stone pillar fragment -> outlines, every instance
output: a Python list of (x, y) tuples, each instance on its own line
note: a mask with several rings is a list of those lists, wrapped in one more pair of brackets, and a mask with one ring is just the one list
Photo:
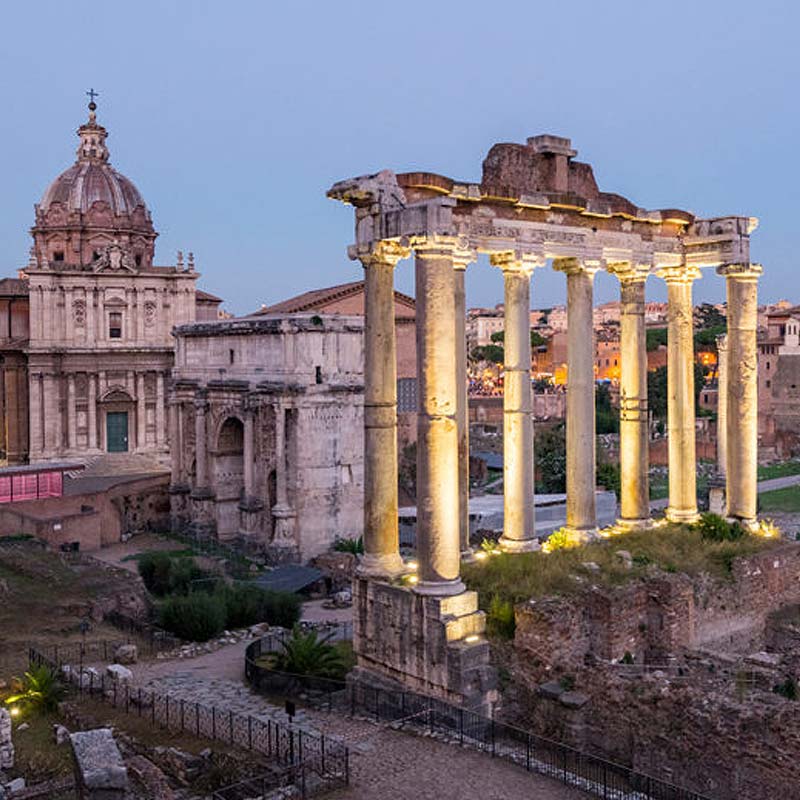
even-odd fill
[(67, 424), (69, 449), (74, 452), (77, 448), (77, 423), (76, 394), (75, 375), (70, 373), (67, 377)]
[(647, 387), (647, 360), (645, 318), (645, 286), (648, 270), (629, 263), (609, 265), (609, 271), (615, 273), (620, 281), (621, 299), (620, 322), (621, 358), (620, 391), (620, 501), (621, 517), (619, 522), (622, 527), (639, 528), (649, 525), (649, 441)]
[(524, 552), (539, 549), (535, 528), (534, 503), (534, 460), (531, 373), (530, 306), (530, 282), (532, 267), (510, 252), (491, 256), (492, 265), (502, 268), (504, 281), (504, 424), (503, 443), (504, 465), (504, 523), (500, 546), (507, 552)]
[(566, 506), (566, 527), (578, 533), (590, 534), (596, 531), (595, 472), (595, 392), (594, 369), (593, 292), (593, 280), (596, 269), (573, 257), (554, 260), (554, 269), (565, 272), (567, 279), (567, 322), (568, 330), (566, 443), (567, 447)]
[(280, 401), (275, 408), (275, 447), (276, 469), (276, 499), (271, 511), (274, 522), (274, 532), (273, 543), (280, 547), (295, 547), (294, 524), (295, 514), (288, 501), (287, 481), (286, 432), (286, 409)]
[(456, 420), (455, 303), (454, 241), (442, 237), (423, 241), (415, 246), (417, 360), (418, 388), (417, 495), (417, 547), (419, 559), (419, 581), (417, 591), (424, 594), (441, 595), (460, 594), (465, 588), (460, 578), (460, 551), (458, 437)]
[(692, 283), (700, 274), (697, 268), (681, 266), (660, 269), (658, 273), (667, 283), (668, 293), (668, 410), (669, 482), (669, 505), (666, 512), (667, 518), (674, 522), (694, 522), (698, 519), (696, 491), (695, 405)]
[(137, 424), (137, 449), (143, 452), (146, 448), (146, 407), (145, 384), (145, 375), (142, 371), (136, 374)]
[(252, 410), (247, 409), (244, 414), (244, 429), (243, 433), (244, 437), (243, 450), (243, 476), (245, 501), (253, 496), (254, 492), (254, 472), (255, 468), (254, 453), (255, 449), (254, 434), (254, 416)]
[(156, 444), (159, 448), (164, 447), (166, 430), (165, 429), (165, 412), (166, 408), (165, 399), (165, 386), (164, 373), (156, 372), (156, 396), (155, 415), (156, 437)]
[(764, 269), (759, 264), (731, 264), (717, 269), (718, 273), (726, 277), (727, 299), (727, 327), (728, 353), (726, 427), (726, 485), (727, 517), (752, 526), (756, 523), (757, 503), (757, 449), (758, 445), (757, 404), (757, 281)]
[(364, 473), (364, 555), (358, 568), (363, 575), (392, 576), (401, 573), (404, 567), (399, 552), (398, 507), (397, 398), (397, 368), (394, 296), (394, 269), (398, 260), (408, 256), (409, 250), (393, 242), (379, 242), (368, 254), (359, 256), (365, 270), (365, 330)]
[(456, 403), (456, 420), (458, 443), (459, 495), (459, 538), (462, 558), (471, 559), (469, 509), (469, 420), (468, 397), (465, 275), (467, 265), (475, 260), (476, 254), (470, 251), (455, 252), (454, 260), (455, 276), (454, 303), (455, 327)]

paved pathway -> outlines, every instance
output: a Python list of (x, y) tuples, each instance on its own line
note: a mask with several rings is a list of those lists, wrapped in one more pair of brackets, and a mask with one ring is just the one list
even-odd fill
[[(296, 717), (297, 726), (343, 740), (351, 748), (351, 786), (328, 795), (335, 800), (514, 800), (585, 800), (587, 795), (550, 779), (537, 775), (479, 752), (415, 735), (363, 720), (351, 719), (340, 714), (304, 709)], [(243, 660), (246, 643), (239, 643), (193, 659), (155, 661), (132, 665), (136, 683), (160, 691), (167, 691), (173, 696), (250, 714), (263, 719), (286, 720), (283, 711), (251, 691), (243, 683)]]

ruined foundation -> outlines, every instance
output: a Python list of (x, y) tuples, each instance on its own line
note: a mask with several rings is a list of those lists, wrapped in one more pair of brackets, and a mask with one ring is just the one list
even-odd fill
[(386, 689), (405, 690), (429, 695), (484, 713), (489, 712), (497, 699), (495, 670), (490, 665), (489, 646), (483, 635), (485, 628), (485, 614), (477, 609), (477, 593), (470, 591), (447, 597), (421, 595), (408, 588), (377, 580), (358, 577), (353, 580), (354, 626), (353, 644), (358, 666), (350, 676), (356, 682)]

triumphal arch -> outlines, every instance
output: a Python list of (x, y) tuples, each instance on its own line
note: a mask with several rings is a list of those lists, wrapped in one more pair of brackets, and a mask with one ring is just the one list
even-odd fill
[[(668, 519), (689, 522), (697, 518), (692, 285), (704, 269), (713, 269), (727, 281), (728, 351), (727, 396), (719, 399), (727, 417), (726, 498), (728, 516), (752, 525), (756, 515), (757, 382), (756, 365), (757, 280), (763, 269), (749, 260), (749, 237), (758, 221), (738, 216), (702, 219), (679, 209), (645, 210), (620, 195), (600, 191), (589, 164), (578, 162), (569, 139), (541, 134), (522, 144), (495, 144), (485, 158), (481, 183), (463, 182), (425, 171), (394, 175), (389, 171), (338, 182), (327, 195), (355, 207), (355, 242), (347, 252), (363, 264), (366, 278), (364, 556), (361, 577), (355, 581), (356, 647), (359, 668), (380, 679), (397, 679), (415, 688), (467, 703), (483, 704), (491, 695), (491, 673), (477, 599), (460, 581), (460, 556), (468, 547), (468, 468), (464, 281), (467, 267), (483, 252), (503, 274), (505, 289), (504, 510), (503, 550), (514, 553), (536, 549), (529, 329), (530, 287), (533, 271), (549, 264), (566, 276), (568, 320), (567, 463), (567, 527), (578, 537), (595, 532), (595, 433), (592, 312), (594, 275), (601, 268), (619, 277), (621, 299), (620, 461), (622, 490), (620, 527), (639, 528), (649, 525), (646, 337), (644, 317), (646, 277), (656, 274), (668, 287), (668, 390), (669, 496)], [(398, 552), (395, 345), (392, 278), (397, 262), (413, 254), (415, 259), (418, 369), (418, 583), (396, 581), (405, 568)]]

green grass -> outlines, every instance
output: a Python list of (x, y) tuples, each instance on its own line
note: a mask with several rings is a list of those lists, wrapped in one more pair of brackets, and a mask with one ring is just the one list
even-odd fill
[[(770, 540), (749, 535), (735, 542), (711, 542), (702, 539), (699, 532), (683, 526), (667, 526), (653, 531), (631, 533), (571, 549), (557, 550), (551, 553), (501, 554), (492, 556), (486, 560), (463, 565), (463, 577), (469, 588), (478, 591), (482, 609), (490, 609), (493, 599), (514, 603), (545, 596), (574, 594), (590, 583), (608, 586), (620, 585), (643, 576), (655, 566), (667, 572), (680, 572), (690, 575), (705, 573), (719, 579), (729, 578), (732, 560), (781, 543), (780, 539)], [(614, 552), (621, 549), (629, 551), (633, 558), (633, 567), (627, 570)], [(583, 562), (595, 562), (599, 567), (599, 572), (589, 571), (583, 566)]]
[(758, 466), (758, 481), (800, 474), (800, 461), (795, 460), (775, 464)]
[(785, 488), (762, 493), (758, 496), (760, 512), (771, 512), (800, 513), (800, 486), (792, 486)]

